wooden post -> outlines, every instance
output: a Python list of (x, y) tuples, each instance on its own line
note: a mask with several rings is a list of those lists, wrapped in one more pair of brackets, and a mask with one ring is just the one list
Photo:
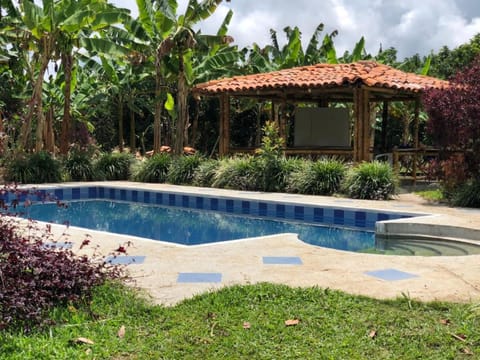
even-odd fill
[(277, 125), (275, 126), (279, 127), (279, 104), (272, 101), (271, 107), (272, 105), (271, 114), (271, 121), (272, 121)]
[(286, 114), (287, 105), (285, 100), (284, 98), (280, 106), (280, 110), (279, 123), (279, 133), (280, 137), (283, 141), (283, 148), (286, 149), (287, 147), (287, 143)]
[(369, 91), (363, 88), (355, 88), (354, 91), (354, 162), (371, 161), (370, 146), (370, 120), (369, 97)]
[(222, 95), (220, 99), (220, 131), (219, 138), (220, 136), (219, 145), (219, 155), (222, 156), (226, 155), (229, 151), (230, 131), (229, 127), (230, 117), (230, 97), (227, 95)]
[(384, 100), (383, 105), (382, 119), (381, 134), (381, 146), (382, 152), (387, 152), (387, 134), (388, 120), (389, 106), (389, 102)]
[[(412, 177), (413, 175), (413, 184), (416, 185), (417, 173), (418, 162), (419, 148), (419, 118), (420, 104), (420, 100), (418, 96), (415, 100), (414, 121), (413, 138), (414, 136), (414, 151), (412, 171), (413, 172)], [(448, 131), (447, 128), (446, 131)]]

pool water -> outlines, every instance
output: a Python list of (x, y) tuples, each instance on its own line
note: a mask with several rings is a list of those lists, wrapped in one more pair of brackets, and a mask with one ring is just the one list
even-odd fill
[(67, 202), (68, 207), (60, 207), (53, 203), (35, 204), (25, 209), (24, 217), (42, 221), (62, 224), (67, 223), (71, 225), (90, 229), (135, 236), (186, 245), (194, 245), (284, 233), (296, 233), (303, 242), (319, 246), (342, 250), (355, 251), (361, 251), (375, 247), (375, 236), (374, 232), (329, 227), (297, 222), (282, 221), (249, 217), (202, 210), (194, 210), (134, 203), (104, 200), (90, 200)]

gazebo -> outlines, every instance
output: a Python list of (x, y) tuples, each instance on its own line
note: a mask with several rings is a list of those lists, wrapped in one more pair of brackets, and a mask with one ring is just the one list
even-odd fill
[[(257, 99), (261, 101), (267, 100), (272, 102), (272, 118), (278, 122), (281, 136), (285, 138), (286, 130), (286, 121), (280, 110), (288, 104), (310, 103), (317, 104), (318, 108), (328, 108), (330, 103), (353, 103), (353, 132), (349, 130), (348, 143), (341, 146), (325, 146), (319, 145), (311, 146), (295, 146), (285, 148), (285, 153), (290, 154), (306, 153), (319, 154), (349, 155), (356, 162), (372, 160), (371, 137), (371, 103), (382, 103), (385, 111), (390, 101), (412, 101), (416, 104), (414, 117), (413, 148), (419, 148), (418, 133), (418, 120), (421, 94), (426, 89), (440, 89), (449, 86), (448, 82), (431, 77), (403, 72), (397, 69), (371, 61), (360, 61), (355, 63), (341, 64), (319, 64), (299, 67), (270, 72), (215, 80), (199, 84), (192, 89), (194, 96), (214, 96), (220, 98), (220, 129), (219, 154), (224, 155), (232, 152), (230, 145), (230, 97)], [(316, 134), (322, 133), (322, 119), (312, 119)], [(335, 127), (335, 121), (329, 120), (329, 127)], [(308, 130), (299, 127), (298, 131), (307, 134)], [(384, 110), (384, 122), (387, 115)]]

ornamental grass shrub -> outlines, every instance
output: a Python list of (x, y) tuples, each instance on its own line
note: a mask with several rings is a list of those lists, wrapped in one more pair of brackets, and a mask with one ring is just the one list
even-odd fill
[(346, 167), (344, 163), (338, 160), (325, 158), (318, 161), (310, 161), (306, 160), (296, 171), (292, 172), (288, 180), (287, 191), (290, 192), (314, 195), (331, 195), (339, 191), (346, 172)]
[(119, 153), (116, 152), (112, 153), (107, 153), (101, 154), (95, 163), (94, 168), (95, 173), (99, 180), (128, 180), (131, 174), (131, 166), (135, 160), (133, 155), (129, 153)]
[(373, 162), (364, 162), (353, 167), (348, 170), (342, 187), (342, 190), (348, 197), (356, 199), (384, 200), (389, 199), (396, 193), (397, 180), (392, 168), (389, 164), (384, 162), (375, 161)]
[(17, 154), (6, 162), (6, 171), (4, 177), (7, 182), (13, 182), (27, 184), (52, 183), (60, 182), (62, 179), (62, 170), (61, 163), (46, 152), (40, 150), (40, 152), (29, 154)]
[(230, 158), (226, 158), (219, 160), (219, 164), (214, 176), (212, 186), (218, 188), (234, 189), (239, 190), (250, 190), (252, 191), (257, 190), (257, 177), (258, 173), (256, 165), (257, 166), (254, 156), (247, 156), (242, 156)]
[(214, 180), (215, 174), (219, 166), (219, 161), (212, 159), (202, 161), (199, 165), (195, 170), (192, 183), (194, 186), (205, 187), (212, 187)]
[(480, 208), (480, 179), (475, 179), (465, 183), (461, 185), (454, 191), (451, 201), (454, 206), (463, 207)]
[(192, 184), (195, 172), (202, 160), (202, 156), (198, 154), (193, 155), (185, 155), (175, 158), (171, 164), (168, 172), (167, 181), (172, 184), (181, 185), (187, 185)]
[(65, 173), (65, 177), (67, 181), (91, 181), (99, 177), (95, 175), (95, 171), (94, 164), (92, 160), (93, 155), (91, 152), (83, 151), (79, 149), (72, 149), (67, 155), (63, 162), (63, 169)]
[(172, 156), (167, 153), (158, 153), (147, 159), (139, 165), (139, 169), (133, 177), (136, 181), (152, 183), (166, 183), (170, 166), (172, 162)]

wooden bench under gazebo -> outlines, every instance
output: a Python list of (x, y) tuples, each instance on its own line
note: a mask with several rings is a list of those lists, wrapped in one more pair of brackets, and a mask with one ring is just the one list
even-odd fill
[[(192, 93), (196, 96), (212, 96), (220, 98), (220, 124), (219, 155), (224, 155), (243, 150), (230, 147), (230, 98), (247, 98), (273, 102), (271, 119), (278, 122), (280, 134), (285, 140), (286, 134), (286, 120), (282, 108), (292, 104), (315, 104), (302, 112), (301, 117), (295, 116), (295, 141), (293, 145), (284, 148), (285, 154), (349, 155), (355, 162), (372, 161), (373, 155), (371, 104), (383, 103), (383, 122), (387, 121), (389, 102), (415, 102), (413, 134), (413, 145), (409, 150), (409, 154), (424, 151), (420, 146), (418, 137), (419, 127), (419, 111), (422, 92), (426, 89), (440, 89), (448, 86), (448, 82), (431, 77), (404, 72), (388, 66), (370, 61), (360, 61), (355, 63), (343, 64), (320, 64), (293, 68), (264, 73), (214, 80), (194, 86)], [(353, 120), (348, 113), (348, 122), (345, 126), (345, 112), (326, 110), (338, 108), (331, 105), (340, 103), (353, 103)]]

